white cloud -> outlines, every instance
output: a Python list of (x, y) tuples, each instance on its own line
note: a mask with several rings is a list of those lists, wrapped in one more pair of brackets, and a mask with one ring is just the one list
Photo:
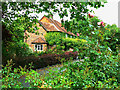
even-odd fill
[(106, 0), (109, 2), (105, 4), (104, 7), (102, 7), (98, 9), (92, 9), (95, 11), (95, 15), (99, 17), (99, 19), (103, 20), (105, 23), (112, 25), (112, 24), (116, 24), (118, 27), (118, 1), (120, 1), (120, 0)]

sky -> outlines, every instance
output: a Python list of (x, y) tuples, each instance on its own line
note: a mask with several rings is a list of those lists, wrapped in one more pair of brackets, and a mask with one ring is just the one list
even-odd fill
[(111, 25), (114, 24), (116, 24), (118, 27), (118, 3), (120, 0), (106, 0), (109, 2), (105, 4), (104, 7), (102, 7), (98, 9), (93, 9), (95, 12), (95, 16), (98, 16), (99, 18), (100, 19), (104, 21), (102, 22), (104, 22)]
[[(93, 9), (95, 13), (93, 14), (92, 12), (92, 15), (96, 16), (101, 20), (106, 23), (112, 25), (112, 24), (116, 24), (118, 27), (118, 3), (120, 0), (107, 0), (108, 3), (106, 3), (105, 2), (104, 7), (101, 7), (97, 9), (91, 8)], [(58, 14), (54, 14), (53, 17), (53, 19), (58, 21), (61, 22), (60, 18), (59, 18)], [(39, 14), (39, 18), (37, 19), (41, 19), (44, 15), (48, 15), (44, 13), (41, 14)], [(66, 18), (66, 19), (70, 20), (67, 18)]]

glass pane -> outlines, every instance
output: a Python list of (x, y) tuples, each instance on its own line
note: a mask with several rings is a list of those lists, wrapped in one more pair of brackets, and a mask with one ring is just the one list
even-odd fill
[(41, 50), (43, 50), (43, 45), (41, 45)]
[(35, 45), (35, 51), (37, 49), (37, 45)]
[(40, 50), (40, 46), (38, 44), (38, 50)]

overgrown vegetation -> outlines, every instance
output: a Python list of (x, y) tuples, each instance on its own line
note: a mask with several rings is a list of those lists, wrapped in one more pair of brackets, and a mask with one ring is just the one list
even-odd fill
[(24, 67), (23, 69), (22, 67), (18, 68), (14, 68), (13, 72), (11, 69), (12, 65), (11, 61), (4, 67), (2, 71), (3, 75), (3, 88), (20, 88), (25, 87), (19, 80), (24, 80), (21, 76), (26, 75), (24, 83), (29, 83), (29, 88), (58, 88), (62, 87), (69, 88), (115, 88), (113, 89), (117, 88), (118, 90), (119, 82), (119, 61), (120, 57), (108, 56), (107, 57), (101, 54), (100, 56), (102, 57), (98, 58), (95, 59), (98, 59), (94, 62), (92, 62), (91, 63), (90, 58), (84, 59), (84, 62), (80, 62), (80, 61), (72, 63), (69, 62), (63, 65), (65, 66), (60, 69), (61, 70), (56, 69), (52, 69), (48, 68), (49, 73), (45, 74), (40, 74), (37, 72), (31, 69), (31, 66), (29, 70)]
[[(98, 8), (105, 5), (100, 4), (102, 2), (85, 2), (81, 3), (77, 2), (71, 3), (65, 2), (67, 3), (46, 2), (42, 2), (38, 4), (26, 2), (27, 3), (11, 3), (2, 3), (5, 7), (4, 6), (2, 12), (3, 19), (2, 24), (3, 22), (3, 32), (6, 36), (3, 39), (3, 63), (7, 60), (12, 58), (14, 63), (16, 59), (18, 67), (20, 68), (14, 68), (14, 65), (12, 65), (12, 61), (8, 61), (8, 64), (4, 63), (5, 64), (2, 70), (2, 88), (21, 88), (25, 87), (22, 82), (29, 83), (29, 88), (44, 88), (42, 87), (51, 88), (58, 88), (62, 87), (69, 88), (107, 88), (119, 89), (119, 74), (120, 46), (120, 29), (115, 25), (110, 25), (105, 23), (97, 17), (90, 14), (90, 10), (87, 7), (89, 4), (91, 7)], [(34, 33), (35, 30), (31, 28), (33, 23), (37, 22), (37, 18), (28, 17), (27, 14), (32, 13), (31, 11), (39, 13), (44, 11), (48, 13), (48, 16), (54, 12), (58, 12), (60, 18), (67, 16), (67, 11), (68, 7), (70, 10), (70, 15), (71, 21), (62, 21), (63, 26), (69, 31), (73, 32), (77, 36), (74, 38), (65, 38), (65, 35), (62, 33), (56, 33), (51, 32), (46, 35), (46, 40), (50, 46), (55, 46), (54, 48), (45, 52), (37, 53), (31, 53), (31, 49), (22, 41), (24, 36), (24, 29)], [(62, 63), (63, 67), (59, 71), (58, 68), (54, 69), (47, 68), (50, 73), (40, 74), (32, 68), (40, 67), (39, 65), (45, 63), (45, 66), (58, 62), (59, 59), (61, 63), (62, 62), (66, 61), (68, 62)], [(22, 65), (23, 61), (25, 63), (23, 66), (27, 63), (33, 62), (33, 67), (30, 63), (30, 67), (26, 66), (24, 68), (19, 66), (20, 62)], [(69, 62), (75, 58), (77, 54), (79, 59), (83, 58), (83, 62), (77, 61), (79, 62)], [(14, 10), (18, 12), (13, 14), (8, 12), (8, 8)], [(17, 11), (21, 11), (22, 10), (26, 10), (25, 13), (21, 14)], [(22, 76), (25, 76), (25, 81), (21, 82)], [(55, 4), (59, 6), (63, 6), (63, 8), (58, 9)], [(72, 48), (74, 52), (65, 52)], [(25, 9), (29, 7), (31, 9)], [(21, 34), (17, 33), (21, 31)], [(7, 8), (8, 4), (10, 6)], [(9, 15), (10, 17), (5, 16)], [(51, 9), (52, 11), (48, 10)], [(18, 18), (15, 20), (13, 19)]]
[(32, 69), (36, 70), (37, 69), (49, 66), (57, 64), (60, 64), (62, 62), (70, 61), (71, 57), (73, 60), (76, 60), (76, 58), (78, 54), (77, 52), (67, 51), (69, 52), (67, 52), (60, 54), (53, 54), (55, 53), (51, 54), (46, 54), (38, 55), (34, 56), (36, 55), (31, 55), (27, 56), (22, 59), (21, 58), (17, 58), (13, 59), (14, 63), (15, 63), (14, 67), (20, 67), (18, 66), (24, 67), (26, 64), (26, 68), (30, 68), (28, 66), (30, 65), (28, 64), (32, 62), (33, 64), (33, 68)]

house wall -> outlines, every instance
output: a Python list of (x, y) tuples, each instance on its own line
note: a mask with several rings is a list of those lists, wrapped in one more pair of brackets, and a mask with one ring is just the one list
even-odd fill
[[(30, 33), (26, 31), (25, 34), (26, 37), (27, 35), (31, 36), (26, 39), (23, 40), (33, 49), (34, 52), (35, 50), (35, 44), (32, 44), (33, 41), (40, 37), (42, 37), (45, 41), (45, 36), (47, 32), (44, 30), (42, 26), (41, 27), (39, 23), (37, 23), (37, 27), (40, 28), (36, 31), (38, 31), (39, 35), (37, 35), (34, 33)], [(45, 17), (44, 17), (39, 21), (41, 22), (52, 23)], [(47, 49), (47, 44), (42, 44), (43, 46), (43, 51), (46, 51)], [(48, 47), (52, 49), (55, 47)]]
[[(33, 41), (40, 37), (42, 37), (45, 41), (45, 37), (44, 37), (47, 32), (38, 24), (40, 23), (37, 23), (37, 27), (40, 28), (36, 31), (38, 31), (39, 35), (37, 35), (34, 33), (30, 33), (26, 31), (25, 34), (26, 32), (25, 36), (30, 35), (28, 36), (31, 36), (26, 39), (23, 40), (33, 49), (34, 52), (35, 50), (34, 51), (35, 47), (34, 49), (35, 45), (36, 44), (32, 44)], [(47, 44), (43, 44), (43, 50), (44, 52), (47, 48)], [(43, 34), (43, 35), (42, 36), (42, 34)]]

